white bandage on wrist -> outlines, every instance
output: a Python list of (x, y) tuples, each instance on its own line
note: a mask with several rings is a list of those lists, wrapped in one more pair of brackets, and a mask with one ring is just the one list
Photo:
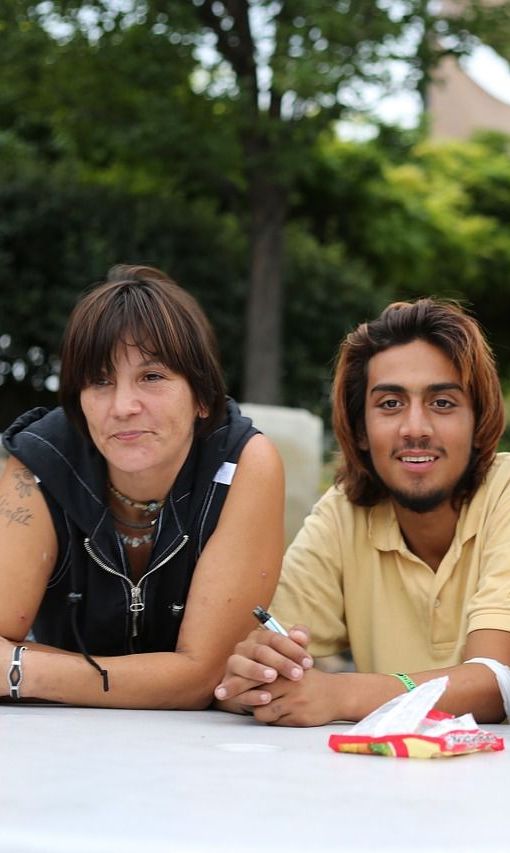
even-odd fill
[(503, 702), (506, 717), (510, 722), (510, 667), (490, 658), (480, 657), (476, 657), (463, 662), (466, 663), (476, 663), (485, 665), (493, 672), (496, 678)]

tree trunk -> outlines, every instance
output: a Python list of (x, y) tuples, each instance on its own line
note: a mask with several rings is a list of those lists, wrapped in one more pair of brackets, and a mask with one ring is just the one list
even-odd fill
[(250, 206), (252, 227), (250, 275), (246, 319), (246, 335), (244, 383), (244, 401), (267, 404), (281, 404), (282, 351), (283, 257), (284, 228), (286, 213), (286, 190), (257, 169), (251, 176)]

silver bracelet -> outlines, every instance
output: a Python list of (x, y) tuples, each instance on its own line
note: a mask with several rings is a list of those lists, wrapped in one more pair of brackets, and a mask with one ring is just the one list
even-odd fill
[(27, 650), (27, 647), (20, 645), (14, 647), (11, 663), (7, 676), (10, 697), (16, 700), (20, 700), (20, 687), (23, 679), (22, 660), (22, 653)]

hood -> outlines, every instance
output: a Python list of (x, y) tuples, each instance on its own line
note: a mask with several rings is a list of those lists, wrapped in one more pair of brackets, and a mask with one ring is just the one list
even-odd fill
[[(104, 494), (106, 475), (105, 461), (92, 442), (81, 435), (69, 421), (61, 407), (51, 410), (39, 407), (23, 414), (3, 433), (2, 442), (6, 450), (29, 468), (59, 505), (67, 510), (71, 518), (89, 535), (105, 514)], [(199, 505), (205, 492), (219, 467), (234, 453), (239, 444), (246, 441), (247, 432), (254, 432), (251, 419), (241, 415), (239, 408), (231, 398), (226, 399), (226, 419), (211, 435), (197, 439), (191, 452), (196, 462), (192, 484), (189, 479), (189, 464), (185, 463), (178, 476), (172, 491), (176, 497), (192, 485), (191, 505), (191, 518)]]
[(104, 460), (90, 441), (85, 439), (69, 422), (62, 408), (51, 410), (39, 407), (28, 411), (18, 418), (13, 423), (3, 434), (2, 442), (6, 450), (26, 466), (41, 482), (45, 489), (61, 507), (70, 508), (70, 516), (81, 524), (81, 529), (88, 531), (90, 524), (94, 525), (104, 513), (103, 493), (106, 473)]

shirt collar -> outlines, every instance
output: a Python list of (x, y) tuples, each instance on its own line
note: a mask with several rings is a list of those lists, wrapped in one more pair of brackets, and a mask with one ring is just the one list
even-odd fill
[[(368, 536), (376, 549), (382, 551), (390, 551), (409, 552), (401, 532), (392, 502), (387, 498), (370, 509), (368, 523)], [(480, 488), (469, 503), (463, 502), (458, 519), (454, 538), (459, 546), (463, 545), (470, 539), (475, 536), (478, 530), (482, 511), (483, 497)]]

